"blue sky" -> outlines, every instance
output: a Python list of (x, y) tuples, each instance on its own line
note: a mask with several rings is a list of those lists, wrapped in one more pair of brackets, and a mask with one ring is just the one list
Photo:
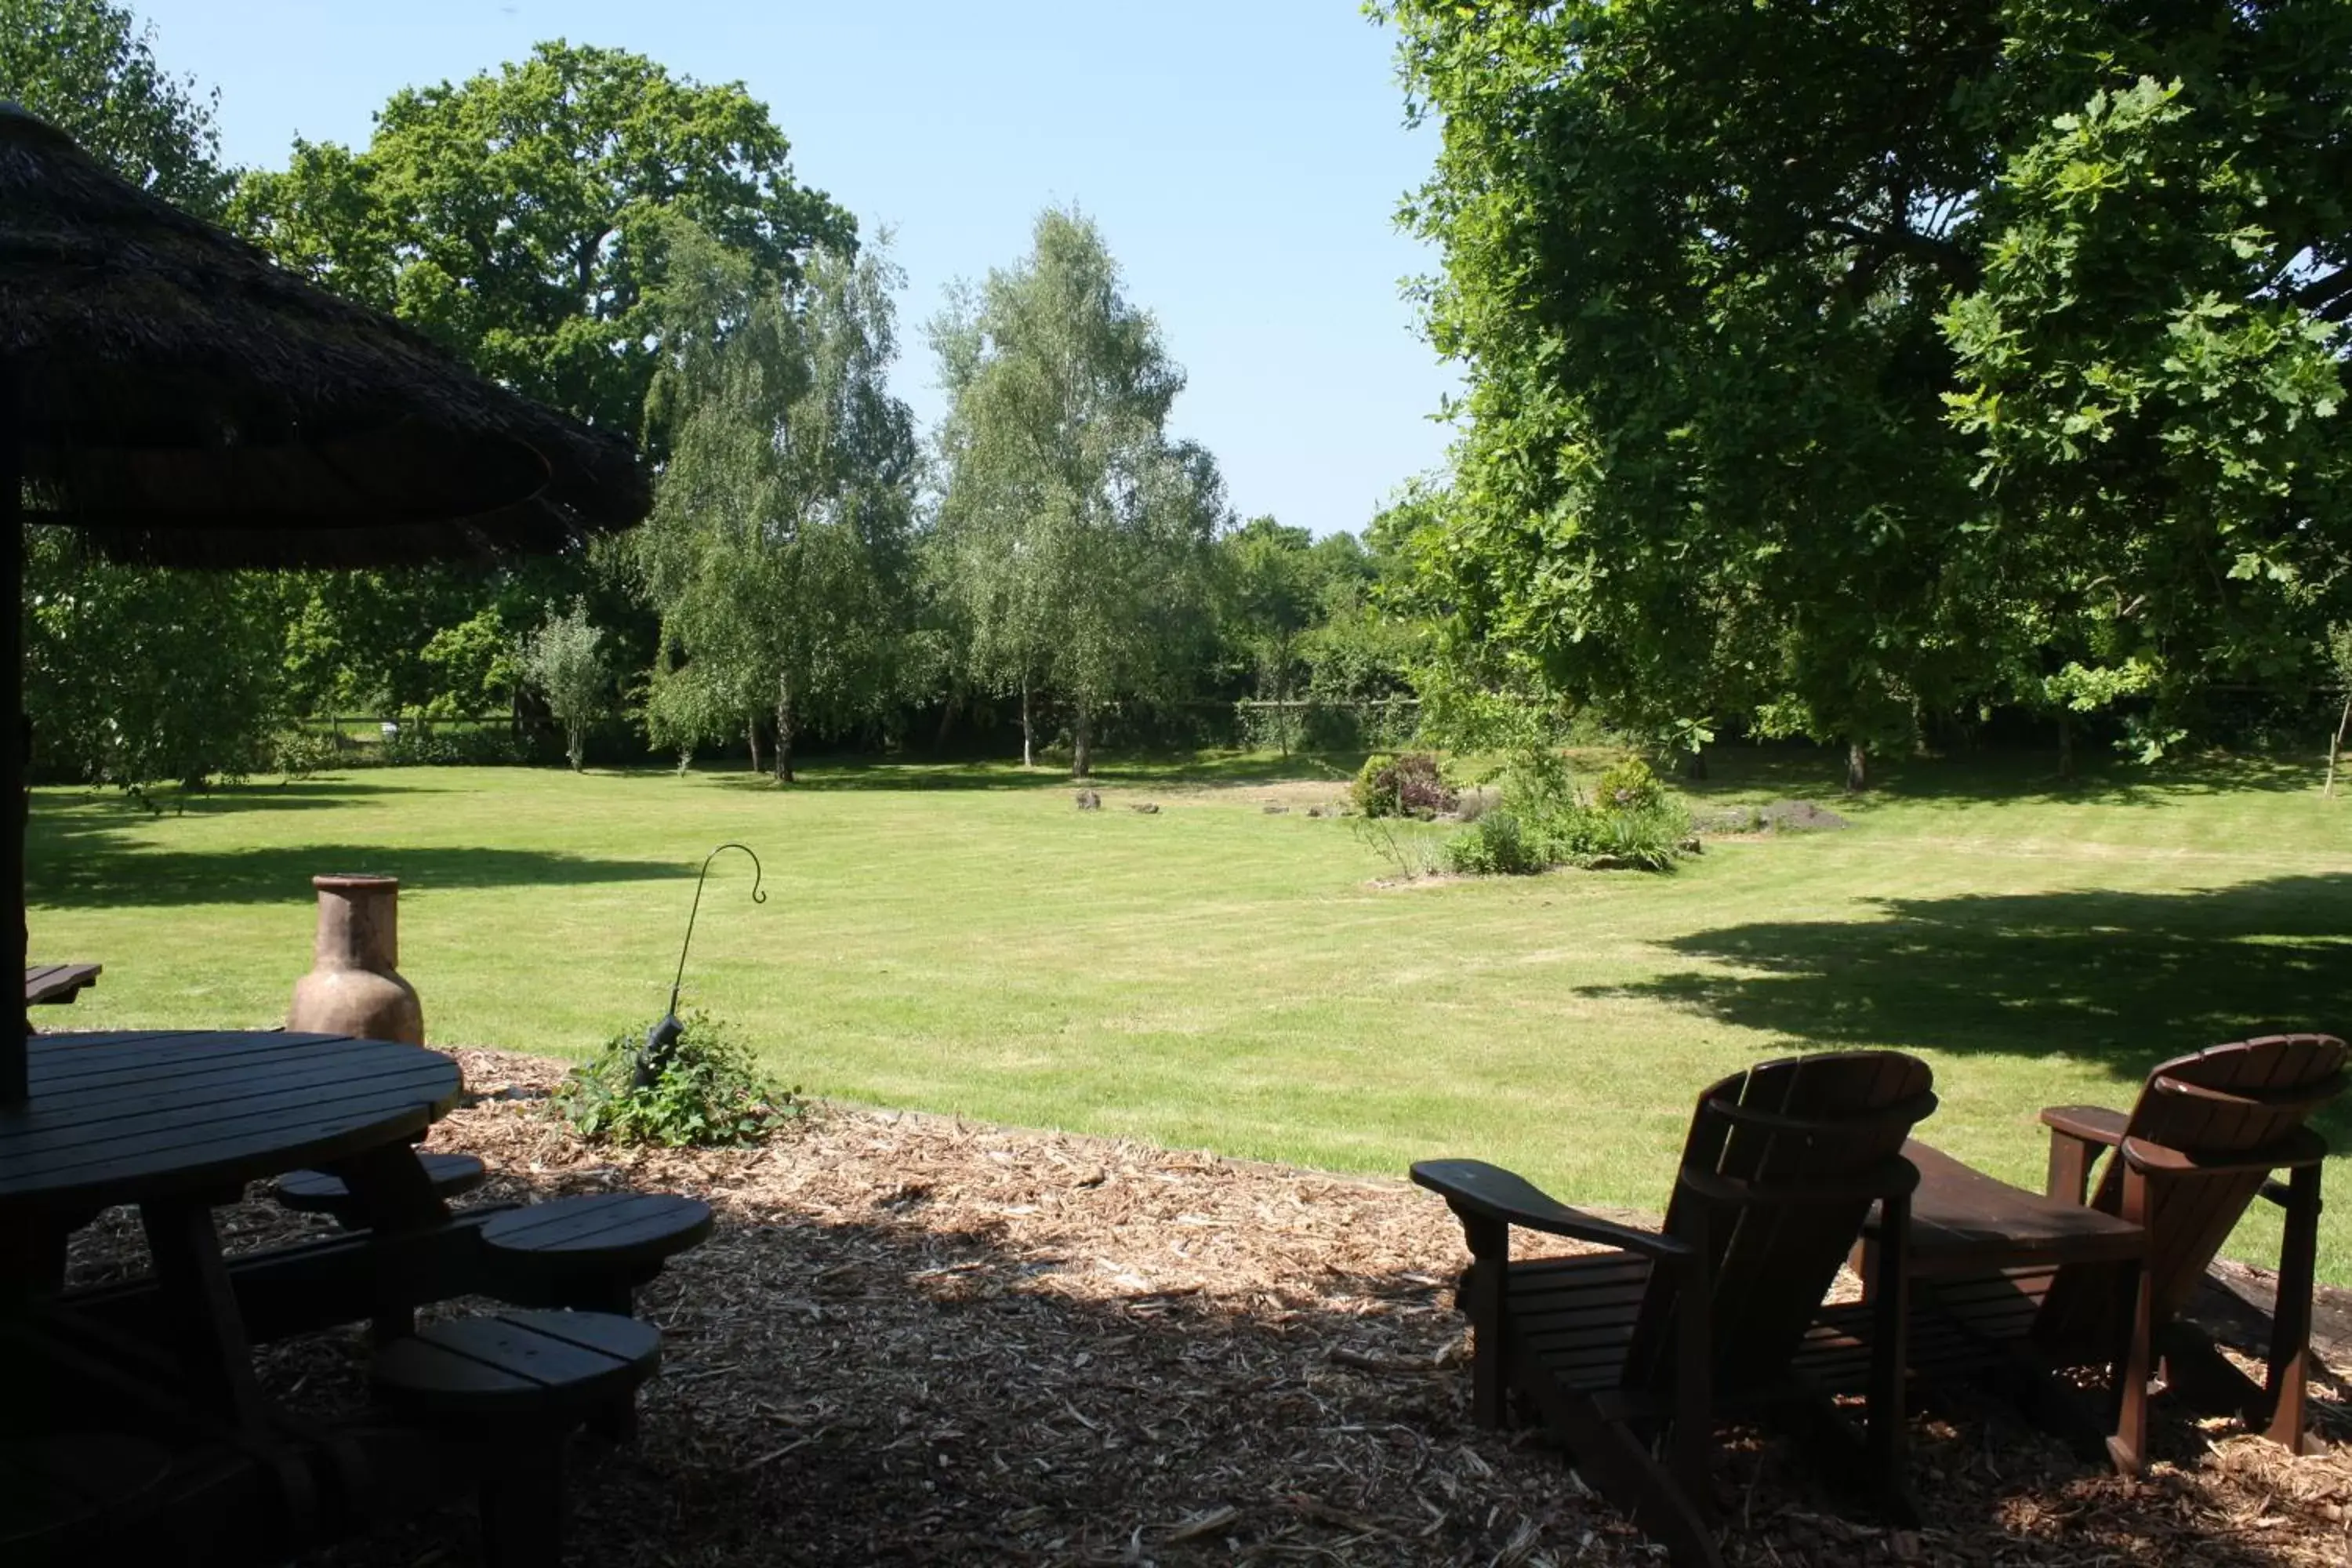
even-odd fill
[(237, 163), (280, 167), (293, 136), (364, 144), (373, 112), (397, 87), (463, 78), (521, 56), (546, 37), (634, 49), (698, 80), (744, 80), (792, 140), (796, 174), (857, 214), (864, 228), (891, 225), (909, 286), (901, 299), (901, 391), (929, 426), (940, 406), (921, 325), (939, 310), (946, 283), (1018, 260), (1041, 206), (1076, 202), (1096, 219), (1125, 271), (1130, 298), (1153, 311), (1190, 381), (1171, 423), (1218, 456), (1235, 510), (1327, 531), (1361, 527), (1395, 485), (1442, 460), (1446, 432), (1429, 418), (1457, 382), (1418, 336), (1399, 281), (1433, 267), (1431, 254), (1393, 229), (1396, 203), (1428, 170), (1435, 136), (1404, 129), (1389, 36), (1345, 0), (950, 4), (934, 0), (865, 5), (792, 0), (130, 0), (152, 24), (163, 63), (217, 89), (225, 152)]

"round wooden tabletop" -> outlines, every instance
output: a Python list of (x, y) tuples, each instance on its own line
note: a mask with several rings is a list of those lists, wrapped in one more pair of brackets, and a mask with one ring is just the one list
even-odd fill
[(145, 1031), (41, 1034), (27, 1037), (29, 1095), (23, 1104), (0, 1106), (0, 1206), (96, 1206), (215, 1191), (300, 1168), (330, 1163), (420, 1132), (454, 1106), (461, 1090), (460, 1071), (452, 1058), (419, 1047), (347, 1037), (278, 1032)]

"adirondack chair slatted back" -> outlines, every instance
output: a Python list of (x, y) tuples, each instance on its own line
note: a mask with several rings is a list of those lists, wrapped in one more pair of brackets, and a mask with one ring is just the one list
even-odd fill
[[(1711, 1086), (1699, 1098), (1665, 1222), (1666, 1233), (1687, 1239), (1704, 1233), (1709, 1267), (1715, 1380), (1729, 1389), (1783, 1371), (1851, 1249), (1872, 1204), (1868, 1195), (1822, 1202), (1822, 1188), (1857, 1186), (1891, 1167), (1914, 1125), (1936, 1108), (1927, 1065), (1901, 1052), (1869, 1051), (1817, 1055), (1764, 1063)], [(1628, 1385), (1660, 1386), (1671, 1382), (1676, 1290), (1654, 1285), (1643, 1302), (1624, 1369)]]
[[(2345, 1089), (2347, 1048), (2344, 1040), (2325, 1035), (2303, 1034), (2263, 1037), (2214, 1047), (2162, 1063), (2152, 1070), (2129, 1119), (2126, 1137), (2198, 1157), (2243, 1154), (2278, 1144)], [(2184, 1307), (2210, 1262), (2265, 1180), (2263, 1173), (2203, 1175), (2168, 1182), (2158, 1222), (2158, 1254), (2148, 1260), (2156, 1314), (2160, 1321)], [(2122, 1161), (2109, 1157), (2090, 1199), (2093, 1207), (2119, 1215), (2125, 1195)]]

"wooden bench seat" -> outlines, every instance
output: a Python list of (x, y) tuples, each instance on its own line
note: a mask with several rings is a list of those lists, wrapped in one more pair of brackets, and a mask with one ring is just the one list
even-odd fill
[(95, 963), (27, 965), (25, 972), (25, 1005), (62, 1005), (73, 1002), (80, 991), (95, 984), (102, 973), (102, 965)]
[(627, 1315), (636, 1288), (657, 1275), (667, 1258), (699, 1244), (710, 1232), (714, 1217), (708, 1203), (675, 1194), (615, 1193), (575, 1195), (506, 1211), (486, 1225), (480, 1233), (493, 1295), (522, 1305), (563, 1307)]
[[(348, 1227), (357, 1219), (349, 1189), (342, 1180), (323, 1171), (304, 1170), (288, 1173), (270, 1184), (269, 1195), (283, 1207), (299, 1212), (328, 1214)], [(444, 1201), (478, 1189), (488, 1178), (485, 1162), (468, 1153), (419, 1153), (418, 1160), (436, 1195)]]
[(629, 1399), (659, 1363), (659, 1331), (630, 1318), (597, 1312), (516, 1310), (432, 1325), (377, 1351), (371, 1384), (379, 1402), (394, 1416), (447, 1432), (459, 1448), (472, 1450), (479, 1475), (484, 1562), (492, 1568), (553, 1568), (562, 1562), (562, 1446), (573, 1425)]

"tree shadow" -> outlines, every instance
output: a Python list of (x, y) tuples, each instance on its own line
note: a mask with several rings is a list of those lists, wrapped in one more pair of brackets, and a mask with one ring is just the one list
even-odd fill
[(1119, 788), (1244, 786), (1289, 782), (1345, 782), (1352, 778), (1362, 756), (1251, 753), (1184, 753), (1164, 757), (1127, 757), (1097, 763), (1087, 780), (1071, 778), (1065, 766), (1044, 764), (1025, 769), (1012, 762), (940, 762), (822, 758), (796, 766), (796, 782), (780, 787), (765, 773), (697, 767), (696, 776), (713, 778), (721, 788), (818, 794), (897, 791), (1060, 791), (1087, 787)]
[(691, 879), (692, 867), (670, 862), (628, 861), (489, 847), (412, 847), (349, 842), (215, 851), (133, 850), (97, 843), (106, 833), (44, 830), (37, 821), (27, 843), (26, 897), (36, 908), (84, 909), (300, 901), (310, 898), (313, 875), (352, 871), (396, 876), (405, 890), (573, 885), (605, 882)]
[(195, 791), (167, 785), (146, 792), (143, 800), (118, 791), (93, 787), (78, 790), (46, 787), (36, 797), (36, 815), (60, 807), (131, 821), (147, 821), (161, 817), (226, 816), (265, 811), (330, 809), (376, 797), (407, 796), (447, 793), (441, 786), (406, 783), (396, 784), (324, 775), (275, 783), (217, 784)]
[[(2123, 1086), (2137, 1086), (2155, 1062), (2200, 1047), (2272, 1032), (2352, 1030), (2352, 873), (2271, 877), (2213, 889), (2166, 892), (2088, 891), (1870, 900), (1878, 920), (1755, 922), (1692, 933), (1663, 943), (1673, 953), (1747, 973), (1697, 968), (1625, 986), (1585, 988), (1585, 994), (1637, 997), (1821, 1045), (1912, 1047), (1954, 1053), (2057, 1054), (2096, 1064)], [(2331, 1132), (2352, 1131), (2352, 1108), (2340, 1100), (2321, 1119)]]
[(1842, 801), (1866, 808), (1876, 801), (2023, 802), (2162, 807), (2191, 798), (2253, 791), (2285, 794), (2314, 792), (2323, 778), (2323, 769), (2305, 760), (2256, 755), (2206, 755), (2141, 765), (2103, 757), (2083, 759), (2075, 779), (2060, 778), (2054, 754), (2030, 751), (1990, 751), (1960, 757), (1894, 759), (1874, 764), (1872, 788), (1857, 797), (1843, 795), (1843, 753), (1808, 746), (1776, 744), (1766, 746), (1727, 746), (1707, 752), (1710, 777), (1703, 781), (1675, 780), (1677, 789), (1697, 800), (1775, 793), (1843, 808)]

